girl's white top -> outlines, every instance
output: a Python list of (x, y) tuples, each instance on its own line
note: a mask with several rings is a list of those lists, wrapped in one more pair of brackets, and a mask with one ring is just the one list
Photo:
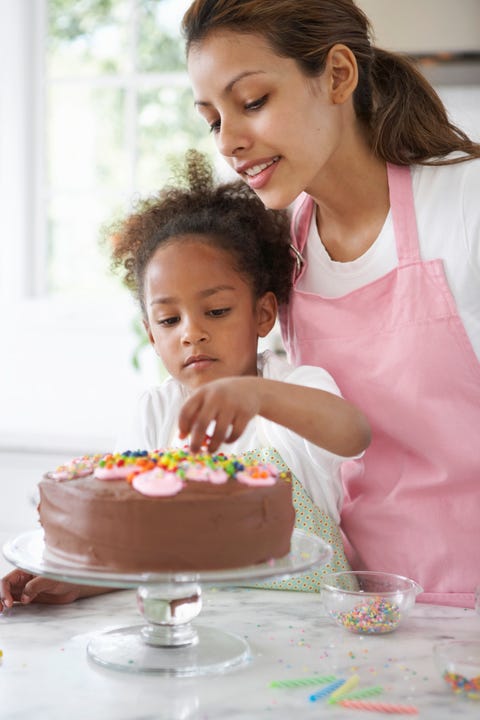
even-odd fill
[[(218, 451), (237, 454), (263, 447), (274, 447), (307, 491), (314, 502), (338, 524), (343, 497), (340, 470), (341, 463), (349, 459), (331, 453), (307, 441), (296, 433), (256, 415), (249, 423), (244, 433), (236, 442), (222, 445)], [(136, 411), (117, 441), (116, 451), (143, 449), (152, 450), (170, 447), (184, 447), (185, 441), (178, 438), (178, 414), (188, 395), (186, 389), (176, 380), (169, 376), (161, 385), (149, 389), (140, 397)], [(324, 390), (339, 396), (340, 392), (331, 375), (322, 368), (307, 366), (294, 368), (284, 359), (267, 350), (258, 355), (258, 373), (261, 377)]]

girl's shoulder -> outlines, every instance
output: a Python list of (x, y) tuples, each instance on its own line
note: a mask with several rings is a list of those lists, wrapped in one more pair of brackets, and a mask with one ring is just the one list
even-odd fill
[(141, 394), (139, 398), (139, 404), (145, 406), (161, 406), (165, 405), (170, 406), (183, 403), (186, 398), (187, 394), (184, 387), (176, 380), (173, 377), (169, 376), (158, 385), (151, 386), (145, 389)]
[(323, 390), (330, 392), (337, 395), (341, 394), (339, 389), (332, 375), (325, 369), (318, 366), (302, 365), (295, 367), (289, 363), (287, 359), (269, 350), (267, 350), (259, 355), (259, 374), (266, 379), (276, 380)]

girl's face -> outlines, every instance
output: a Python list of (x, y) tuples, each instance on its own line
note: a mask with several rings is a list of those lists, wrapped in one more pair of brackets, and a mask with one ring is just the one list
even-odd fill
[(304, 190), (313, 195), (320, 176), (341, 150), (342, 130), (345, 114), (342, 104), (332, 98), (331, 73), (325, 72), (317, 78), (307, 78), (293, 59), (281, 57), (274, 53), (262, 36), (236, 33), (224, 30), (211, 33), (200, 43), (190, 49), (188, 63), (196, 107), (210, 127), (219, 150), (233, 169), (237, 171), (269, 208), (285, 208)]
[(147, 266), (145, 277), (145, 303), (147, 314), (146, 328), (151, 342), (169, 373), (191, 391), (209, 381), (224, 377), (257, 374), (257, 339), (267, 334), (275, 322), (276, 302), (273, 293), (268, 293), (258, 300), (254, 299), (251, 287), (234, 267), (231, 254), (210, 244), (200, 234), (171, 239), (166, 245), (158, 248)]

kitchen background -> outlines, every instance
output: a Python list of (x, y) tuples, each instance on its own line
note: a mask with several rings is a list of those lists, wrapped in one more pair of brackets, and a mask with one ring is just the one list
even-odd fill
[[(192, 145), (212, 154), (221, 175), (227, 167), (217, 158), (211, 137), (193, 111), (178, 26), (189, 0), (0, 0), (0, 182), (0, 450), (78, 453), (110, 450), (119, 426), (143, 388), (159, 381), (163, 373), (151, 349), (144, 346), (135, 305), (109, 270), (105, 249), (100, 242), (105, 228), (118, 212), (126, 212), (136, 196), (155, 191), (168, 177), (168, 157)], [(480, 141), (480, 0), (358, 0), (374, 25), (376, 45), (413, 54), (437, 89), (455, 122)]]

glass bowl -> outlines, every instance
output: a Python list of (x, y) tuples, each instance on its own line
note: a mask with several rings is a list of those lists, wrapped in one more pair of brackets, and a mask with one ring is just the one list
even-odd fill
[(393, 632), (401, 623), (415, 603), (416, 596), (424, 590), (413, 580), (399, 575), (382, 572), (362, 571), (350, 571), (327, 574), (323, 579), (321, 595), (323, 603), (328, 615), (340, 626), (351, 632), (359, 634), (383, 634)]
[(434, 645), (434, 655), (437, 666), (444, 680), (454, 693), (476, 700), (480, 700), (480, 641), (446, 641)]

